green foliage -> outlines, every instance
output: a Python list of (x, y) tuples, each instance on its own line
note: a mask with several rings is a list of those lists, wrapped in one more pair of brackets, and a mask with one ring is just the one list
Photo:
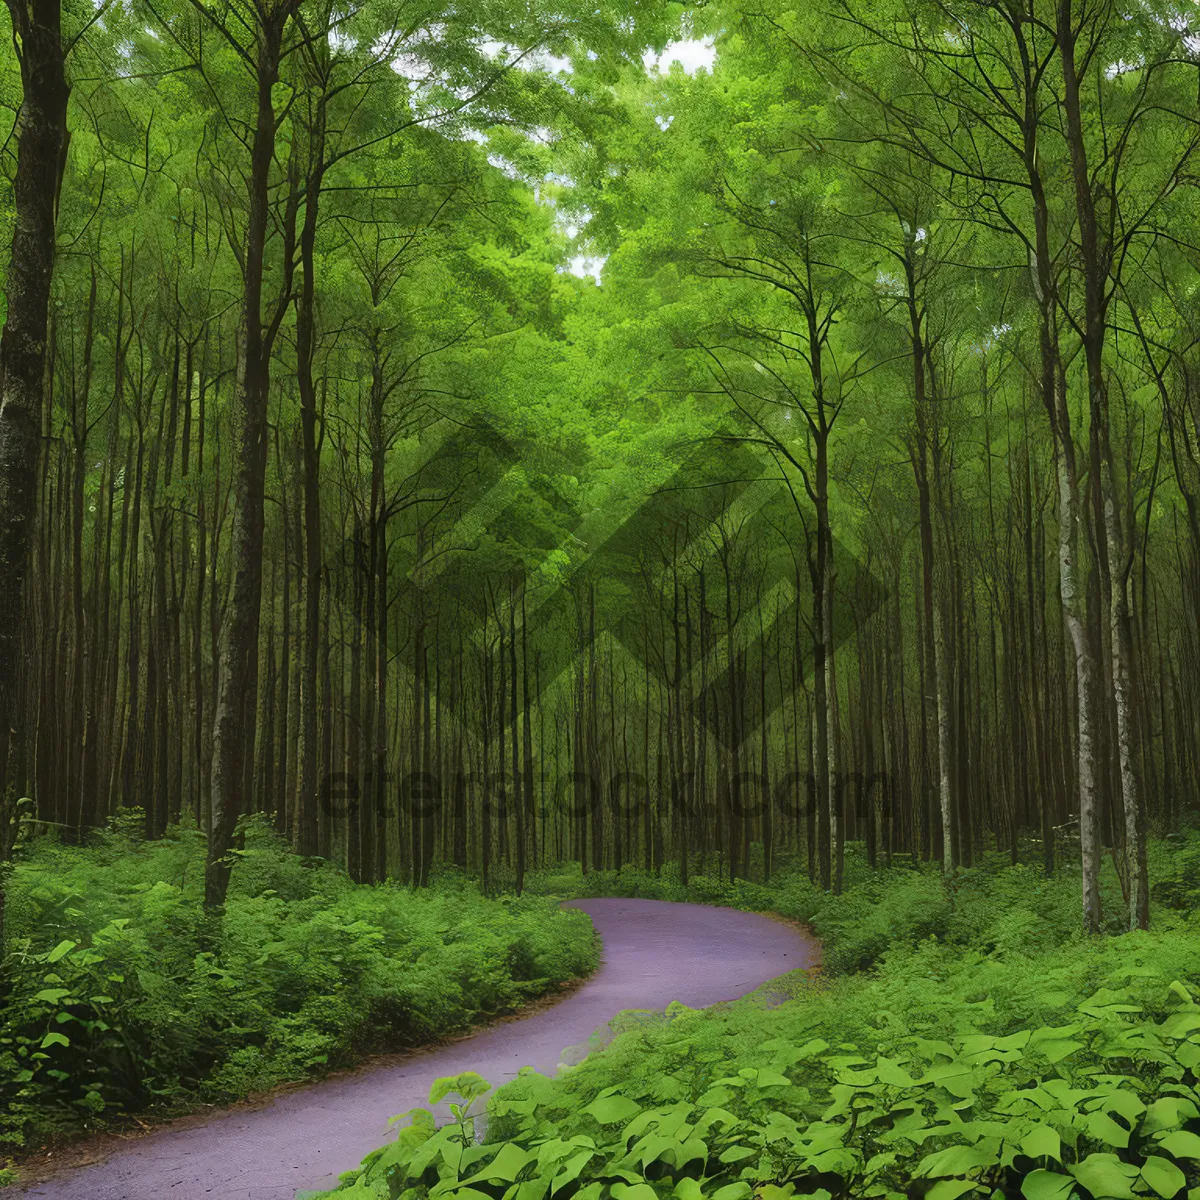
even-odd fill
[[(1068, 870), (1055, 877), (995, 858), (948, 881), (925, 869), (872, 870), (851, 854), (845, 895), (812, 894), (787, 872), (769, 886), (695, 878), (686, 890), (670, 874), (589, 873), (587, 890), (693, 900), (714, 890), (723, 903), (802, 912), (824, 936), (826, 962), (845, 975), (813, 979), (796, 972), (792, 999), (779, 1004), (780, 980), (764, 996), (696, 1012), (676, 1005), (658, 1020), (615, 1019), (616, 1039), (552, 1081), (527, 1070), (491, 1098), (486, 1144), (463, 1147), (453, 1127), (422, 1133), (421, 1152), (400, 1142), (367, 1159), (349, 1195), (427, 1200), (469, 1191), (500, 1200), (701, 1200), (785, 1200), (789, 1197), (1023, 1197), (1028, 1200), (1114, 1200), (1118, 1197), (1194, 1198), (1200, 1185), (1200, 982), (1194, 915), (1155, 914), (1155, 929), (1097, 941), (1080, 934), (1075, 902), (1079, 878)], [(1188, 867), (1196, 839), (1154, 845), (1155, 875), (1175, 879)], [(537, 886), (576, 893), (581, 877), (563, 867), (536, 877)]]
[(1152, 899), (1166, 908), (1188, 910), (1200, 906), (1200, 839), (1179, 834), (1167, 839), (1172, 848), (1165, 878), (1160, 878), (1153, 886)]
[(0, 1140), (18, 1144), (132, 1111), (194, 1099), (220, 1103), (277, 1083), (345, 1064), (374, 1049), (423, 1043), (484, 1017), (513, 1009), (534, 995), (593, 969), (597, 958), (588, 917), (539, 898), (487, 900), (465, 880), (418, 892), (390, 885), (358, 886), (328, 866), (296, 858), (262, 821), (248, 821), (224, 918), (218, 930), (209, 929), (202, 909), (203, 843), (194, 831), (175, 830), (162, 842), (144, 842), (134, 832), (142, 819), (136, 814), (82, 850), (44, 841), (29, 847), (9, 878), (5, 955), (6, 994), (0, 1012)]
[(1024, 1196), (1028, 1200), (1184, 1195), (1200, 1181), (1200, 1012), (1195, 988), (1173, 980), (1152, 1016), (1127, 993), (1103, 990), (1077, 1005), (1065, 1026), (1023, 1028), (1005, 1037), (979, 1035), (942, 1040), (913, 1036), (892, 1055), (781, 1033), (760, 1043), (753, 1065), (707, 1063), (692, 1035), (705, 1015), (683, 1013), (661, 1045), (661, 1073), (593, 1091), (586, 1067), (555, 1083), (529, 1074), (503, 1090), (492, 1103), (493, 1137), (486, 1146), (462, 1142), (454, 1125), (424, 1136), (418, 1145), (397, 1143), (369, 1158), (347, 1194), (416, 1200), (476, 1192), (501, 1200), (541, 1200), (563, 1194), (618, 1200), (763, 1196), (888, 1197)]
[(771, 912), (807, 923), (828, 899), (801, 871), (785, 871), (766, 884), (740, 879), (719, 878), (703, 874), (691, 874), (686, 886), (681, 883), (676, 864), (667, 864), (657, 874), (635, 866), (627, 866), (621, 870), (591, 871), (584, 876), (577, 863), (565, 863), (527, 874), (526, 891), (561, 897), (606, 897), (617, 896), (718, 905), (759, 912)]
[(823, 906), (813, 923), (814, 932), (830, 943), (824, 963), (831, 972), (851, 972), (869, 968), (893, 945), (935, 936), (944, 930), (950, 918), (952, 905), (941, 877), (931, 871), (900, 872), (891, 879), (878, 875)]
[[(922, 864), (898, 859), (892, 868), (870, 868), (857, 844), (846, 847), (846, 890), (838, 896), (820, 891), (802, 866), (784, 864), (767, 883), (692, 873), (685, 888), (673, 863), (655, 874), (636, 867), (582, 874), (577, 864), (568, 863), (529, 874), (526, 890), (559, 897), (618, 896), (721, 905), (752, 911), (774, 913), (808, 925), (823, 944), (823, 970), (832, 975), (852, 974), (870, 969), (898, 947), (915, 946), (931, 938), (1000, 955), (1033, 944), (1049, 947), (1077, 939), (1080, 924), (1074, 904), (1080, 885), (1078, 873), (1068, 865), (1048, 878), (1039, 868), (1022, 863), (1012, 866), (1005, 855), (985, 854), (976, 867), (958, 871), (949, 883), (936, 863)], [(1200, 867), (1200, 839), (1190, 838), (1156, 845), (1153, 874), (1164, 881), (1155, 888), (1166, 889), (1167, 881), (1189, 880)], [(1112, 869), (1103, 878), (1106, 909), (1120, 919), (1120, 883)]]

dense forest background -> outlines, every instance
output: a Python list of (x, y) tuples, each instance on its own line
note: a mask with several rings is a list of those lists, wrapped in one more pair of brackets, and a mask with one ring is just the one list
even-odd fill
[(75, 840), (123, 809), (140, 809), (150, 838), (181, 822), (208, 835), (208, 904), (222, 904), (243, 815), (265, 812), (301, 853), (333, 860), (358, 880), (425, 881), (439, 862), (520, 887), (531, 864), (574, 857), (587, 868), (668, 865), (767, 879), (780, 855), (798, 853), (822, 887), (840, 888), (846, 842), (864, 840), (871, 862), (906, 854), (966, 867), (986, 848), (1082, 865), (1084, 927), (1100, 927), (1099, 863), (1111, 851), (1129, 927), (1148, 920), (1145, 839), (1195, 810), (1200, 759), (1200, 407), (1196, 315), (1199, 46), (1192, 7), (1165, 2), (828, 3), (486, 2), (147, 0), (84, 5), (11, 0), (0, 79), (4, 115), (0, 226), (10, 242), (0, 443), (3, 564), (0, 754), (8, 848), (22, 818)]

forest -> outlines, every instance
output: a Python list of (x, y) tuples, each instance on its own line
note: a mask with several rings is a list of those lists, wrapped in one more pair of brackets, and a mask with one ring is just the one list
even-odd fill
[[(395, 1200), (1200, 1199), (1200, 10), (1181, 0), (5, 0), (0, 84), (0, 1186), (78, 1200), (320, 1195)], [(161, 1174), (179, 1117), (193, 1123), (186, 1178)], [(233, 1147), (224, 1110), (264, 1121)], [(314, 1123), (270, 1142), (292, 1102)]]

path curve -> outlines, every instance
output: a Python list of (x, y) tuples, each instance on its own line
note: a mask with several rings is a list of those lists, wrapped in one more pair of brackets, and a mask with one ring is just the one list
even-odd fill
[(332, 1079), (284, 1093), (263, 1109), (230, 1111), (202, 1125), (163, 1127), (120, 1147), (102, 1163), (73, 1169), (25, 1190), (22, 1195), (50, 1200), (293, 1200), (296, 1190), (332, 1187), (340, 1173), (358, 1165), (363, 1156), (392, 1137), (387, 1122), (392, 1115), (426, 1103), (433, 1078), (474, 1069), (498, 1086), (525, 1064), (551, 1074), (562, 1061), (576, 1062), (595, 1033), (603, 1040), (609, 1019), (624, 1009), (661, 1010), (675, 999), (693, 1008), (738, 998), (778, 975), (816, 963), (816, 948), (789, 924), (733, 909), (645, 900), (603, 898), (570, 902), (590, 915), (605, 944), (601, 967), (593, 977), (558, 1003), (524, 1017), (483, 1028), (474, 1036), (414, 1053), (399, 1064)]

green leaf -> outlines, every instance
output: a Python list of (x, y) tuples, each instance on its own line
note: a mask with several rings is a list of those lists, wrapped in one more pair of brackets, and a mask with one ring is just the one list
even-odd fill
[(599, 1124), (608, 1125), (628, 1121), (641, 1111), (641, 1106), (626, 1096), (618, 1095), (610, 1095), (599, 1098), (586, 1107), (583, 1111), (594, 1118)]
[(1095, 1196), (1110, 1200), (1136, 1200), (1136, 1195), (1129, 1184), (1138, 1176), (1138, 1169), (1122, 1162), (1114, 1154), (1093, 1153), (1079, 1163), (1067, 1168), (1075, 1178)]
[(974, 1073), (960, 1062), (951, 1062), (932, 1066), (918, 1082), (920, 1084), (938, 1084), (957, 1097), (965, 1099), (973, 1096)]
[[(757, 1190), (758, 1200), (789, 1200), (794, 1194), (794, 1184), (788, 1184), (782, 1187), (774, 1184), (762, 1184)], [(681, 1195), (681, 1200), (695, 1200), (690, 1196), (682, 1196), (677, 1186), (676, 1193)]]
[(1149, 1134), (1176, 1128), (1188, 1119), (1193, 1119), (1200, 1115), (1196, 1105), (1191, 1100), (1181, 1097), (1170, 1096), (1159, 1098), (1148, 1106), (1141, 1128), (1142, 1134)]
[(755, 1082), (759, 1088), (782, 1086), (791, 1086), (792, 1082), (787, 1076), (777, 1071), (762, 1068), (757, 1071)]
[(1084, 1043), (1067, 1039), (1041, 1041), (1035, 1048), (1037, 1052), (1050, 1063), (1056, 1063), (1083, 1047)]
[(889, 1086), (907, 1088), (915, 1085), (915, 1080), (897, 1061), (881, 1056), (877, 1061), (876, 1067), (879, 1080)]
[(1194, 1001), (1188, 987), (1178, 980), (1174, 980), (1169, 986), (1168, 990), (1179, 1000), (1185, 1004), (1192, 1005)]
[(1175, 1051), (1175, 1058), (1180, 1064), (1189, 1069), (1194, 1070), (1200, 1065), (1200, 1045), (1190, 1040), (1179, 1044)]
[(926, 1195), (926, 1200), (954, 1200), (968, 1192), (976, 1190), (979, 1185), (973, 1181), (968, 1180), (942, 1179)]
[(412, 1127), (424, 1127), (432, 1129), (436, 1127), (436, 1123), (432, 1113), (426, 1109), (417, 1107), (393, 1116), (389, 1118), (388, 1124), (392, 1125), (404, 1120), (410, 1120)]
[(1089, 999), (1078, 1006), (1078, 1010), (1088, 1015), (1100, 1017), (1117, 1014), (1128, 1013), (1137, 1013), (1142, 1011), (1141, 1006), (1123, 1003), (1126, 995), (1103, 986)]
[(1169, 1134), (1159, 1142), (1159, 1147), (1177, 1158), (1187, 1158), (1200, 1159), (1200, 1135), (1180, 1130)]
[(436, 1104), (448, 1095), (456, 1094), (468, 1103), (490, 1091), (491, 1084), (476, 1072), (465, 1072), (458, 1075), (439, 1078), (434, 1081), (429, 1094), (429, 1104)]
[(51, 1032), (46, 1034), (41, 1043), (41, 1048), (46, 1048), (53, 1045), (61, 1045), (65, 1047), (70, 1047), (70, 1040), (66, 1035), (56, 1032)]
[(1103, 1098), (1098, 1108), (1103, 1111), (1110, 1113), (1116, 1113), (1126, 1119), (1132, 1125), (1146, 1110), (1146, 1106), (1136, 1094), (1126, 1086), (1122, 1076), (1122, 1084)]
[(63, 940), (52, 950), (45, 955), (44, 961), (48, 963), (53, 963), (59, 961), (77, 945), (76, 941), (68, 940)]
[(1118, 1148), (1127, 1148), (1129, 1144), (1129, 1132), (1104, 1112), (1093, 1112), (1088, 1115), (1086, 1126), (1087, 1131), (1090, 1136), (1110, 1146)]
[(505, 1192), (505, 1200), (544, 1200), (551, 1182), (547, 1176), (535, 1177), (517, 1184)]
[(32, 997), (32, 1001), (43, 1001), (56, 1004), (71, 993), (69, 988), (52, 988), (41, 990)]
[(1049, 1157), (1061, 1162), (1061, 1138), (1056, 1130), (1046, 1124), (1036, 1124), (1021, 1140), (1020, 1146), (1023, 1153), (1032, 1158), (1042, 1158)]
[(1185, 1011), (1174, 1014), (1166, 1019), (1160, 1027), (1160, 1032), (1165, 1036), (1177, 1039), (1183, 1038), (1200, 1029), (1200, 1011)]
[(794, 1063), (822, 1053), (829, 1048), (829, 1042), (819, 1038), (813, 1038), (787, 1056)]
[(712, 1194), (709, 1200), (743, 1200), (751, 1194), (751, 1187), (746, 1181), (739, 1181), (722, 1187)]
[(734, 1145), (723, 1151), (719, 1157), (719, 1161), (723, 1163), (734, 1163), (754, 1156), (760, 1152), (751, 1147)]
[(1057, 1027), (1042, 1027), (1034, 1031), (1029, 1038), (1028, 1049), (1036, 1053), (1051, 1063), (1056, 1063), (1082, 1047), (1083, 1043), (1074, 1039), (1082, 1027), (1076, 1023)]
[(704, 1112), (696, 1123), (695, 1133), (702, 1134), (715, 1125), (727, 1130), (735, 1127), (741, 1124), (740, 1120), (727, 1110), (720, 1107), (711, 1107)]
[(494, 1200), (489, 1194), (470, 1187), (462, 1187), (456, 1189), (453, 1193), (455, 1200)]
[(657, 1193), (649, 1184), (643, 1183), (634, 1184), (616, 1183), (610, 1189), (614, 1200), (657, 1200)]
[(1183, 1172), (1171, 1161), (1160, 1156), (1150, 1155), (1141, 1168), (1141, 1177), (1163, 1200), (1170, 1200), (1177, 1195), (1187, 1182)]
[(481, 1180), (500, 1180), (511, 1183), (525, 1166), (535, 1157), (512, 1141), (502, 1145), (499, 1151), (491, 1161), (466, 1182), (473, 1182)]
[(997, 1152), (981, 1146), (956, 1145), (936, 1152), (925, 1157), (918, 1166), (916, 1174), (930, 1177), (962, 1175), (972, 1170), (996, 1165), (999, 1161)]
[(1017, 1050), (1025, 1048), (1032, 1036), (1028, 1030), (1022, 1030), (1006, 1037), (996, 1038), (995, 1043), (995, 1048), (1002, 1051)]
[(1075, 1186), (1075, 1182), (1072, 1178), (1053, 1171), (1038, 1169), (1026, 1176), (1022, 1182), (1022, 1195), (1028, 1200), (1068, 1200)]
[(595, 1151), (591, 1149), (584, 1149), (566, 1162), (563, 1167), (554, 1177), (551, 1184), (551, 1195), (576, 1179), (590, 1160), (594, 1157)]

